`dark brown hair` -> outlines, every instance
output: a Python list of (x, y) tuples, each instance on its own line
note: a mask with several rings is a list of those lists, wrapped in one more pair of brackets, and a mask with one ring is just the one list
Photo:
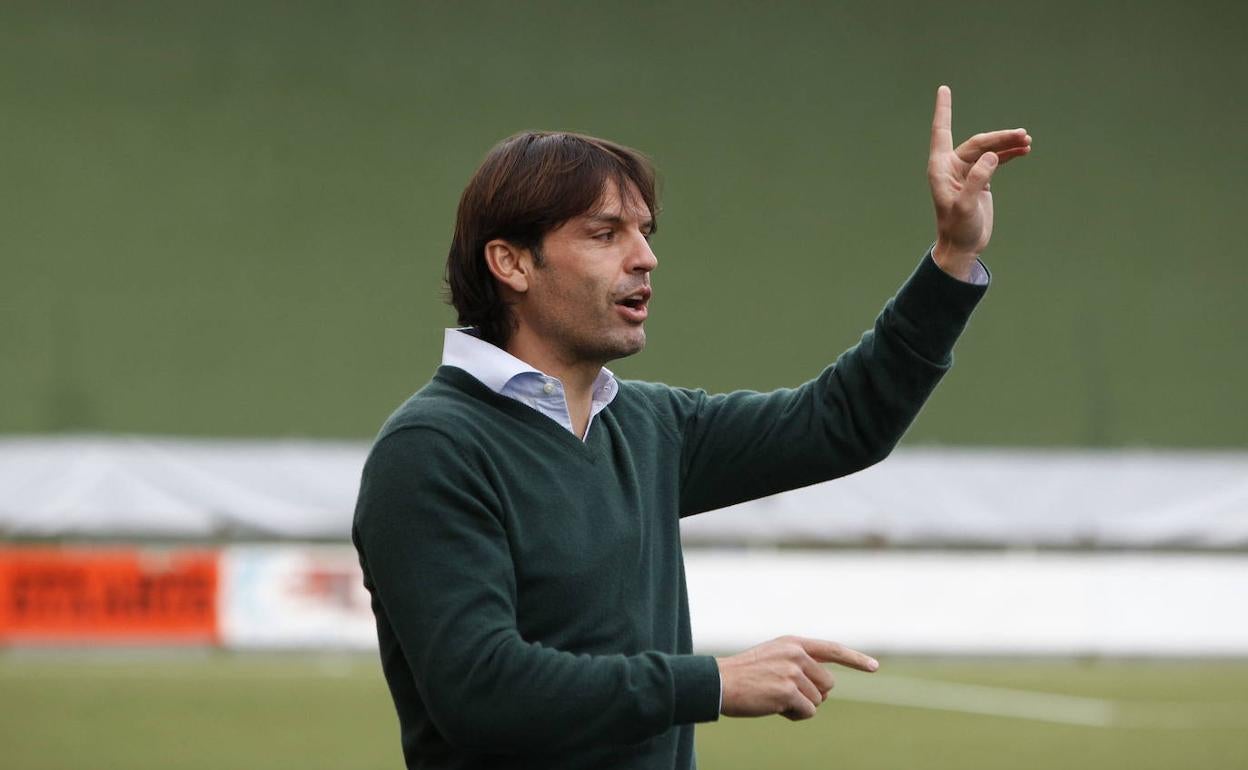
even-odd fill
[(453, 241), (447, 258), (446, 277), (450, 304), (457, 310), (459, 325), (477, 327), (483, 340), (503, 346), (514, 330), (511, 314), (485, 261), (484, 246), (492, 239), (503, 239), (531, 252), (539, 266), (542, 260), (541, 247), (544, 236), (568, 220), (591, 211), (609, 182), (614, 181), (622, 197), (636, 189), (653, 219), (658, 213), (655, 173), (652, 162), (640, 152), (606, 140), (569, 132), (525, 132), (509, 137), (492, 148), (467, 185), (460, 199)]

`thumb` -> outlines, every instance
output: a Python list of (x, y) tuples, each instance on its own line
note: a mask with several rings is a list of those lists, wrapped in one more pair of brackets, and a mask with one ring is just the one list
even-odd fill
[(981, 155), (968, 174), (966, 184), (962, 193), (964, 201), (974, 201), (978, 194), (987, 189), (991, 178), (999, 164), (998, 156), (992, 152), (986, 152)]

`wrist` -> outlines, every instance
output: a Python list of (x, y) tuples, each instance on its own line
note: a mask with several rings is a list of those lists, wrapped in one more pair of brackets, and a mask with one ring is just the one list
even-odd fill
[(946, 241), (938, 240), (932, 250), (932, 259), (944, 272), (965, 282), (969, 282), (974, 272), (973, 268), (981, 254), (957, 249)]

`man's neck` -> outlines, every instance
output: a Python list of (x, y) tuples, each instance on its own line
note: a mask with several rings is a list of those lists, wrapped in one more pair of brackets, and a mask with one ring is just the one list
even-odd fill
[(606, 362), (565, 361), (548, 348), (535, 344), (525, 336), (513, 335), (504, 348), (508, 353), (544, 373), (557, 379), (562, 383), (573, 429), (577, 436), (584, 438), (590, 417), (594, 383)]

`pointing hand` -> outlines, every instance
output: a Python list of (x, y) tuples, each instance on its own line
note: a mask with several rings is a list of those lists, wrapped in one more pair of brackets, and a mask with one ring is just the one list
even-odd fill
[(791, 636), (786, 636), (759, 645), (736, 655), (717, 659), (721, 677), (722, 695), (721, 713), (726, 716), (744, 717), (780, 714), (792, 720), (807, 719), (814, 716), (816, 709), (825, 699), (835, 683), (832, 673), (823, 667), (822, 663), (833, 663), (873, 673), (879, 664), (868, 656), (834, 642)]

